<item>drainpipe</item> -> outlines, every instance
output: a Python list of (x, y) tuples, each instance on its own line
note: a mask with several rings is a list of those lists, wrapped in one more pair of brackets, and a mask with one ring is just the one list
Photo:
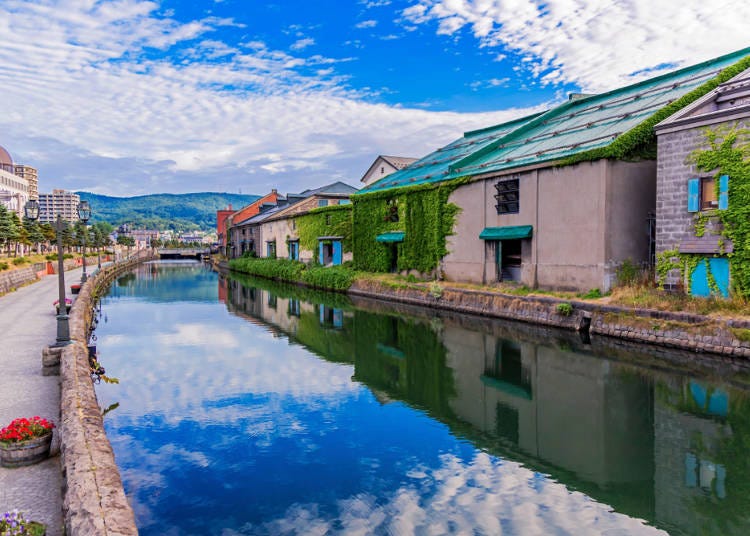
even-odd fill
[[(483, 252), (482, 275), (482, 284), (485, 285), (487, 284), (487, 277), (486, 272), (487, 262), (487, 245), (486, 241), (480, 239), (482, 244)], [(483, 180), (483, 187), (484, 193), (483, 220), (482, 229), (486, 228), (487, 224), (487, 186), (490, 181), (488, 180)]]

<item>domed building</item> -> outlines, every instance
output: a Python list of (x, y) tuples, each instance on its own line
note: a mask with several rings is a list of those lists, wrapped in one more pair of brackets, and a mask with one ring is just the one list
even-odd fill
[(0, 170), (7, 171), (14, 174), (14, 165), (11, 156), (7, 150), (0, 145)]
[(0, 201), (7, 209), (17, 213), (19, 216), (23, 216), (23, 209), (25, 204), (29, 198), (29, 184), (28, 180), (15, 174), (15, 167), (9, 152), (0, 145)]

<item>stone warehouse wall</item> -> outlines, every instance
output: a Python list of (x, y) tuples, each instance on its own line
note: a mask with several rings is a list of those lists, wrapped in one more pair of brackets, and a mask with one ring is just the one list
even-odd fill
[[(355, 282), (348, 292), (353, 295), (361, 296), (491, 317), (509, 319), (572, 330), (587, 331), (593, 336), (609, 336), (636, 342), (743, 358), (750, 358), (750, 340), (741, 340), (750, 338), (750, 322), (735, 320), (724, 321), (707, 316), (642, 309), (636, 309), (548, 297), (506, 295), (493, 292), (442, 287), (442, 292), (432, 292), (427, 288), (395, 288), (377, 281), (360, 281)], [(572, 313), (566, 316), (559, 313), (557, 308), (562, 302), (572, 305)]]
[(93, 317), (93, 308), (97, 296), (105, 290), (114, 278), (138, 264), (152, 258), (152, 253), (148, 251), (136, 257), (105, 267), (90, 278), (82, 288), (71, 310), (70, 319), (71, 344), (65, 347), (61, 360), (61, 448), (63, 475), (63, 510), (66, 533), (72, 535), (129, 536), (138, 534), (132, 509), (127, 500), (111, 446), (105, 434), (102, 415), (91, 378), (88, 357), (88, 330)]

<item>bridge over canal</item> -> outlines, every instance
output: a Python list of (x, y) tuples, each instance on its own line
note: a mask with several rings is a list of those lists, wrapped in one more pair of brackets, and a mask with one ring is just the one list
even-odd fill
[(161, 259), (185, 259), (194, 258), (199, 260), (206, 256), (210, 255), (210, 248), (175, 249), (161, 248), (157, 250)]

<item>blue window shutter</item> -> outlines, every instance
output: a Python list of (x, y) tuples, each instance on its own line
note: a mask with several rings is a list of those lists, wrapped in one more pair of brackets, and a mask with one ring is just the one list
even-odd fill
[(323, 242), (319, 242), (319, 262), (322, 266), (324, 263), (324, 246)]
[(688, 180), (688, 206), (687, 208), (688, 212), (695, 212), (699, 211), (700, 205), (699, 201), (700, 189), (700, 178), (692, 178)]
[(719, 177), (719, 193), (718, 206), (719, 210), (728, 210), (728, 199), (729, 179), (728, 175), (723, 175)]

